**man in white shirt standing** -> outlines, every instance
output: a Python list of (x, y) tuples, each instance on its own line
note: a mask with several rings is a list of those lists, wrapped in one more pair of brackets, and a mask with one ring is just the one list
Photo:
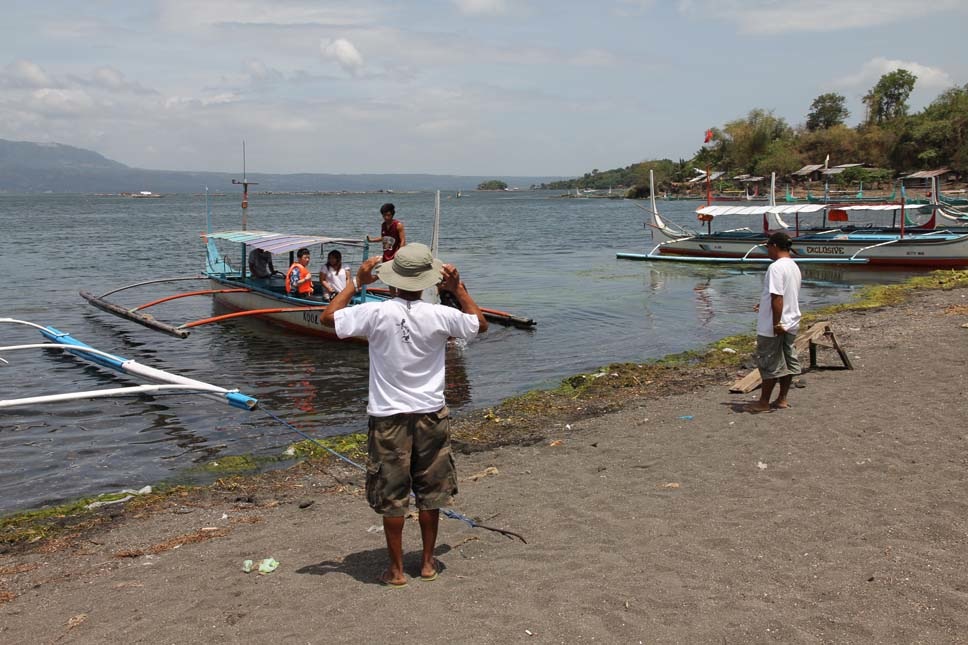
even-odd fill
[[(356, 286), (351, 279), (323, 312), (323, 323), (334, 328), (339, 338), (364, 337), (369, 341), (368, 447), (366, 493), (369, 505), (382, 516), (390, 564), (380, 577), (381, 583), (399, 588), (407, 583), (402, 564), (402, 535), (411, 489), (416, 500), (422, 543), (421, 581), (435, 581), (440, 566), (434, 557), (440, 510), (457, 492), (457, 478), (450, 446), (450, 420), (444, 397), (446, 344), (449, 337), (468, 339), (487, 329), (487, 320), (460, 280), (457, 269), (434, 258), (429, 248), (420, 243), (402, 246), (391, 260), (379, 266), (378, 278), (398, 291), (393, 299), (346, 307), (359, 287), (376, 282), (373, 272), (381, 257), (369, 258), (358, 268)], [(421, 301), (423, 290), (438, 285), (455, 296), (462, 310)]]
[[(794, 345), (801, 318), (798, 302), (801, 279), (800, 270), (789, 254), (793, 243), (785, 232), (775, 232), (769, 237), (766, 248), (772, 262), (767, 270), (760, 301), (758, 306), (756, 358), (762, 380), (760, 401), (749, 404), (746, 409), (751, 412), (759, 412), (790, 407), (787, 397), (793, 377), (801, 372), (800, 365)], [(777, 399), (771, 404), (770, 399), (777, 381), (780, 385)]]

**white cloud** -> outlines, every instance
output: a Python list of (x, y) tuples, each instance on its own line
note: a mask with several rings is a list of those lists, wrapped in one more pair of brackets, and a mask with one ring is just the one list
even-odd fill
[(105, 88), (114, 89), (119, 89), (124, 88), (127, 84), (122, 73), (117, 69), (110, 67), (100, 67), (94, 71), (93, 76), (94, 81)]
[(82, 90), (70, 89), (42, 88), (31, 92), (29, 104), (31, 109), (50, 116), (61, 117), (65, 116), (70, 117), (91, 114), (95, 112), (96, 102), (92, 97)]
[(172, 110), (223, 105), (240, 102), (241, 98), (236, 92), (224, 92), (217, 94), (198, 98), (194, 97), (172, 96), (166, 98), (162, 104), (165, 109)]
[(250, 82), (276, 82), (284, 80), (284, 74), (278, 70), (270, 67), (260, 60), (250, 59), (244, 65), (246, 73)]
[(28, 88), (45, 88), (54, 86), (52, 79), (42, 67), (31, 61), (23, 59), (14, 62), (6, 66), (0, 76), (0, 82), (11, 87)]
[(679, 0), (679, 11), (698, 18), (707, 17), (737, 23), (741, 31), (748, 33), (825, 32), (852, 29), (861, 29), (923, 17), (928, 14), (955, 11), (964, 12), (968, 7), (962, 0), (938, 0), (925, 4), (914, 3), (909, 0), (879, 0), (875, 5), (866, 0), (814, 0), (810, 2), (779, 2), (775, 0)]
[(837, 86), (849, 88), (873, 86), (883, 75), (898, 69), (905, 69), (917, 77), (916, 88), (921, 89), (927, 89), (936, 90), (945, 89), (955, 84), (950, 75), (944, 70), (920, 64), (916, 62), (889, 59), (882, 57), (877, 57), (865, 63), (858, 72), (841, 78), (836, 81)]
[(320, 51), (324, 59), (336, 62), (344, 71), (356, 77), (362, 70), (364, 66), (364, 62), (362, 56), (353, 44), (349, 41), (343, 38), (339, 38), (334, 40), (322, 40), (320, 43)]
[(506, 0), (454, 0), (454, 3), (461, 13), (468, 15), (502, 15), (508, 13), (508, 6)]
[(94, 70), (89, 79), (71, 77), (71, 81), (84, 86), (88, 86), (114, 93), (123, 93), (150, 94), (155, 92), (146, 88), (137, 82), (129, 81), (121, 71), (113, 67), (103, 66)]

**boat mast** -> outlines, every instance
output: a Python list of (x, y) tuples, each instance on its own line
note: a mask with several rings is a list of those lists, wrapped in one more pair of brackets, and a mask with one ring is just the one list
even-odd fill
[(245, 146), (245, 140), (242, 141), (243, 153), (243, 177), (241, 181), (233, 178), (231, 183), (234, 185), (243, 185), (243, 196), (241, 204), (242, 214), (242, 230), (247, 230), (248, 187), (250, 185), (258, 185), (258, 182), (251, 182), (247, 180), (246, 171)]

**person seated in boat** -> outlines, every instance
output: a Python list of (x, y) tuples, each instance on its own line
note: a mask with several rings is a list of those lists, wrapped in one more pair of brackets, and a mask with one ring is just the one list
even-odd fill
[(403, 223), (394, 219), (395, 213), (395, 206), (391, 203), (386, 203), (381, 206), (380, 212), (383, 219), (380, 237), (367, 237), (368, 242), (382, 242), (383, 248), (383, 261), (388, 262), (392, 260), (395, 254), (401, 247), (406, 245), (406, 237)]
[(312, 275), (308, 268), (310, 261), (310, 251), (306, 248), (300, 248), (297, 252), (297, 261), (292, 264), (286, 275), (286, 291), (288, 295), (304, 298), (310, 297), (313, 292), (313, 288)]
[(345, 288), (348, 280), (352, 280), (350, 267), (346, 265), (342, 265), (342, 259), (341, 252), (336, 249), (332, 249), (328, 254), (326, 263), (319, 273), (319, 281), (324, 296), (331, 299)]
[(267, 279), (277, 272), (274, 267), (271, 253), (261, 248), (256, 247), (251, 250), (248, 257), (248, 264), (250, 276), (257, 279)]

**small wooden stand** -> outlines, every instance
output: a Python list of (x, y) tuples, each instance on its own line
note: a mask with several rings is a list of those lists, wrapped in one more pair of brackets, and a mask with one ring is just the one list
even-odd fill
[[(824, 321), (813, 324), (806, 332), (799, 334), (794, 342), (794, 347), (798, 354), (802, 353), (804, 349), (809, 349), (809, 364), (811, 368), (817, 368), (817, 360), (816, 349), (818, 345), (831, 348), (837, 351), (846, 369), (852, 370), (853, 367), (847, 354), (839, 344), (833, 332), (829, 321)], [(760, 385), (762, 380), (758, 368), (754, 370), (734, 383), (728, 390), (733, 393), (747, 393), (755, 389)]]

